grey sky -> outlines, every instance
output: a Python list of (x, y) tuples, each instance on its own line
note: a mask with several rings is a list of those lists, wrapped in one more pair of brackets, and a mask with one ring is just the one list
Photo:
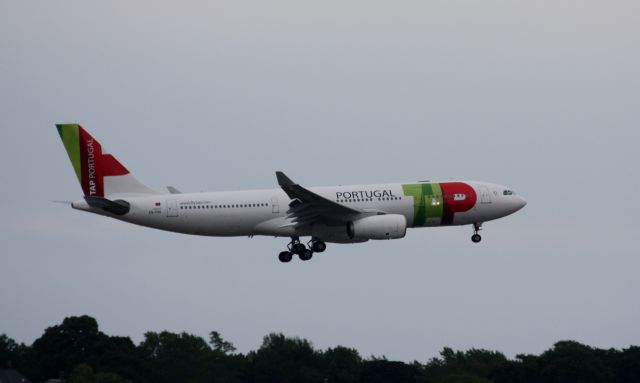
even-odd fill
[[(273, 331), (309, 338), (319, 348), (341, 344), (394, 359), (426, 361), (444, 347), (498, 349), (508, 354), (541, 352), (559, 339), (573, 339), (603, 348), (640, 344), (638, 224), (640, 84), (640, 3), (636, 1), (321, 1), (136, 1), (4, 1), (0, 1), (0, 154), (3, 206), (0, 222), (0, 331), (28, 343), (68, 315), (88, 314), (96, 317), (105, 332), (141, 340), (144, 330), (185, 331), (201, 335), (215, 329), (245, 352), (259, 346), (263, 335)], [(279, 264), (276, 256), (287, 240), (268, 238), (201, 238), (151, 230), (78, 212), (48, 200), (81, 198), (81, 191), (53, 125), (57, 122), (80, 122), (140, 179), (158, 190), (169, 184), (188, 191), (276, 187), (274, 170), (284, 170), (293, 179), (307, 186), (431, 179), (472, 179), (508, 184), (528, 199), (528, 207), (511, 217), (486, 224), (482, 244), (471, 244), (469, 227), (409, 230), (406, 240), (332, 246), (308, 263)]]

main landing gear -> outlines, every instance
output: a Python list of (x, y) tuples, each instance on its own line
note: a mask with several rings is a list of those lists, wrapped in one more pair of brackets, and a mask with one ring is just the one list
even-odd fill
[(473, 224), (474, 228), (474, 233), (471, 238), (472, 242), (477, 243), (478, 243), (481, 241), (482, 237), (478, 233), (482, 228), (482, 223), (475, 223)]
[(281, 262), (286, 263), (291, 261), (294, 254), (298, 255), (299, 259), (303, 261), (311, 260), (314, 252), (320, 253), (326, 250), (326, 243), (318, 239), (313, 238), (306, 246), (300, 242), (299, 237), (292, 237), (292, 241), (287, 245), (287, 251), (283, 251), (279, 254), (278, 258)]

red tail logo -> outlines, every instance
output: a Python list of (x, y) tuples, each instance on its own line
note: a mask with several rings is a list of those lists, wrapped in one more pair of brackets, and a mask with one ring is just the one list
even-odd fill
[(83, 191), (86, 196), (93, 196), (104, 197), (104, 176), (119, 176), (129, 174), (128, 170), (110, 154), (104, 154), (100, 143), (93, 138), (90, 134), (80, 127), (79, 129), (82, 184)]

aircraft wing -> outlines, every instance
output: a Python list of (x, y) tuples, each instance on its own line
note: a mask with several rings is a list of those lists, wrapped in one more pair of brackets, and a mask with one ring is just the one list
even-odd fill
[(279, 185), (292, 200), (287, 211), (287, 218), (292, 218), (292, 221), (296, 227), (318, 223), (345, 222), (351, 220), (354, 215), (361, 215), (362, 211), (337, 203), (319, 195), (295, 183), (282, 172), (277, 170), (276, 174)]

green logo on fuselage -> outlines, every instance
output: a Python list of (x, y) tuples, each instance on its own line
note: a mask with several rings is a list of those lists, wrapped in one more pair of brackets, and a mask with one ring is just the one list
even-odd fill
[(403, 184), (402, 187), (405, 196), (413, 197), (414, 209), (414, 217), (413, 226), (424, 226), (428, 219), (435, 218), (439, 223), (443, 215), (443, 197), (441, 188), (438, 183), (421, 183), (417, 184)]

